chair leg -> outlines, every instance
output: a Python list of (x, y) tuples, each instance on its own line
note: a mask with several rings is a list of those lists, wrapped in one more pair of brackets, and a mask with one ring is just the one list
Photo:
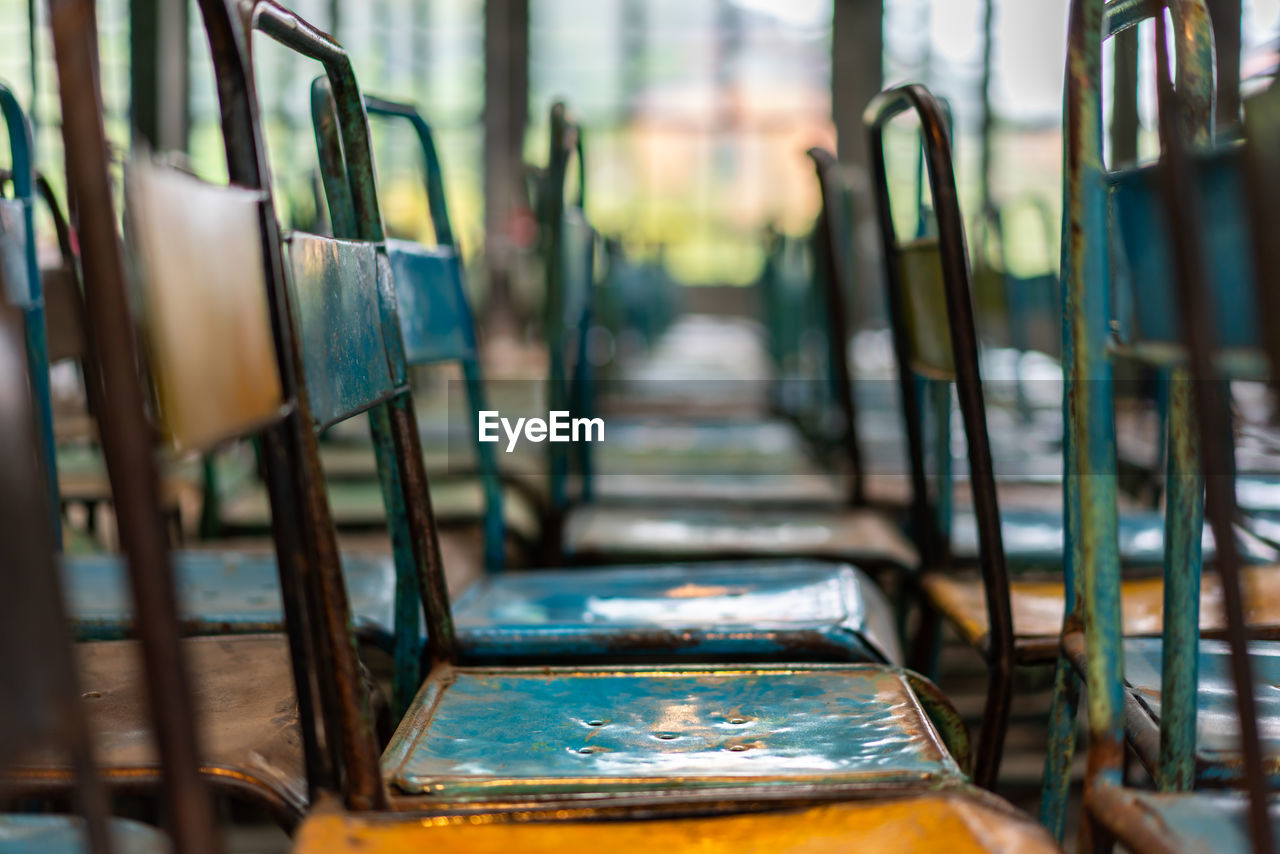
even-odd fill
[(908, 667), (932, 680), (936, 680), (936, 675), (941, 646), (941, 616), (925, 596), (920, 596), (920, 623), (915, 634), (908, 658)]
[(996, 660), (991, 663), (987, 695), (975, 758), (973, 778), (975, 784), (990, 791), (995, 791), (1011, 710), (1013, 687), (1014, 666), (1011, 660)]
[(1060, 844), (1064, 837), (1071, 782), (1071, 768), (1076, 744), (1079, 686), (1070, 663), (1064, 655), (1059, 653), (1055, 667), (1052, 701), (1048, 723), (1048, 746), (1043, 775), (1039, 820)]

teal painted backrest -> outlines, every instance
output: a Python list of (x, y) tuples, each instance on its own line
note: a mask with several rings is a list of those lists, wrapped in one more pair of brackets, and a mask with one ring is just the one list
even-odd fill
[(452, 246), (425, 247), (415, 242), (400, 240), (388, 240), (387, 247), (399, 302), (399, 319), (407, 363), (421, 365), (450, 361), (475, 360), (477, 352), (472, 314), (465, 293), (464, 273), (460, 259)]
[[(1145, 357), (1157, 362), (1179, 359), (1182, 349), (1170, 251), (1173, 238), (1168, 233), (1157, 167), (1153, 165), (1111, 174), (1112, 209), (1118, 226), (1119, 250), (1115, 266), (1125, 268), (1116, 281), (1128, 287), (1132, 311), (1131, 342)], [(1201, 221), (1200, 232), (1212, 285), (1208, 291), (1213, 301), (1217, 344), (1226, 351), (1247, 351), (1261, 348), (1249, 230), (1246, 218), (1242, 149), (1235, 144), (1200, 153), (1193, 160), (1193, 174), (1199, 189)]]
[(390, 367), (383, 330), (379, 290), (379, 268), (375, 243), (351, 241), (294, 232), (286, 237), (286, 252), (298, 323), (308, 393), (314, 422), (321, 427), (337, 423), (394, 395), (397, 384)]

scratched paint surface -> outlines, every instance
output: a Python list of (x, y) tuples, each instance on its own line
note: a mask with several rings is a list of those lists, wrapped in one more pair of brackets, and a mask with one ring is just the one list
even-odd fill
[[(89, 850), (82, 819), (77, 816), (56, 815), (4, 814), (0, 816), (0, 851), (4, 854), (76, 854)], [(156, 828), (131, 820), (117, 818), (110, 821), (110, 832), (113, 849), (126, 854), (167, 854), (171, 849), (168, 837)]]
[(829, 556), (856, 562), (892, 564), (913, 568), (919, 561), (914, 549), (888, 517), (873, 510), (827, 510), (805, 509), (784, 510), (738, 507), (714, 507), (636, 508), (592, 505), (576, 510), (565, 525), (566, 550), (579, 553), (671, 555), (710, 555), (751, 551), (762, 554), (803, 554)]
[(503, 854), (517, 850), (529, 854), (595, 854), (604, 850), (618, 854), (649, 854), (654, 851), (710, 854), (822, 854), (826, 852), (938, 851), (941, 842), (950, 854), (978, 854), (982, 852), (1052, 852), (1058, 850), (1044, 831), (1028, 819), (968, 795), (930, 794), (921, 796), (730, 816), (640, 821), (503, 822), (486, 816), (480, 821), (447, 818), (414, 820), (329, 814), (316, 814), (303, 825), (297, 837), (296, 854), (409, 854), (423, 851)]
[[(1196, 756), (1202, 778), (1209, 780), (1238, 774), (1240, 759), (1238, 743), (1239, 731), (1229, 649), (1224, 641), (1202, 639), (1199, 646), (1198, 665), (1196, 740)], [(1280, 642), (1256, 641), (1250, 643), (1250, 659), (1254, 669), (1255, 693), (1258, 704), (1258, 726), (1263, 748), (1273, 760), (1268, 763), (1274, 775), (1280, 750)], [(1157, 638), (1127, 639), (1124, 644), (1125, 681), (1154, 721), (1159, 722), (1161, 707), (1161, 640)], [(1226, 766), (1215, 771), (1214, 766)]]
[(899, 672), (872, 665), (718, 670), (712, 668), (514, 671), (494, 670), (457, 671), (451, 685), (429, 681), (400, 727), (383, 761), (388, 776), (401, 791), (467, 798), (522, 793), (683, 788), (722, 785), (775, 785), (826, 783), (959, 781), (962, 775)]
[(318, 425), (330, 424), (386, 398), (394, 388), (382, 328), (375, 245), (368, 243), (340, 240), (295, 232), (288, 237), (287, 253), (299, 319), (306, 381), (313, 416)]
[[(276, 559), (273, 553), (179, 551), (174, 554), (176, 579), (182, 616), (187, 629), (194, 634), (256, 633), (283, 629), (283, 616)], [(128, 636), (133, 625), (132, 604), (124, 565), (116, 555), (70, 556), (62, 560), (65, 596), (79, 638), (105, 640)], [(393, 624), (395, 566), (389, 556), (343, 554), (343, 571), (357, 627), (376, 636), (390, 638)]]
[(753, 656), (789, 660), (901, 661), (887, 600), (867, 576), (849, 565), (808, 561), (783, 561), (570, 570), (495, 575), (476, 584), (455, 605), (455, 621), (470, 661), (494, 661), (516, 657), (565, 657), (604, 653), (627, 656), (675, 655), (684, 660), (700, 655)]

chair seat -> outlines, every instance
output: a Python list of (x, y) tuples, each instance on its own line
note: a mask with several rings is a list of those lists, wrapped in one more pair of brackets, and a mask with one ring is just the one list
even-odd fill
[(750, 504), (754, 506), (789, 505), (839, 506), (848, 496), (848, 489), (836, 478), (827, 474), (813, 472), (801, 474), (745, 474), (680, 472), (644, 473), (637, 467), (637, 473), (627, 474), (597, 473), (593, 479), (593, 499), (613, 503), (650, 503), (663, 501)]
[[(1056, 508), (1003, 509), (1001, 513), (1003, 544), (1011, 571), (1061, 568), (1066, 534), (1061, 504)], [(1125, 567), (1158, 568), (1163, 564), (1165, 523), (1163, 511), (1130, 511), (1119, 516), (1119, 553)], [(966, 509), (955, 512), (952, 535), (952, 553), (956, 560), (966, 563), (976, 562), (978, 555), (976, 518), (972, 511)], [(1256, 563), (1276, 560), (1276, 551), (1253, 537), (1242, 535), (1239, 539), (1246, 560)], [(1216, 552), (1211, 531), (1205, 525), (1202, 537), (1203, 558), (1210, 561)]]
[[(1242, 779), (1238, 721), (1229, 649), (1225, 641), (1202, 639), (1199, 644), (1198, 663), (1196, 746), (1197, 783), (1202, 786), (1238, 785)], [(1139, 755), (1150, 769), (1159, 756), (1144, 753), (1146, 747), (1158, 753), (1161, 704), (1162, 642), (1160, 638), (1131, 638), (1124, 641), (1125, 682), (1129, 690), (1128, 728)], [(1275, 685), (1280, 684), (1280, 641), (1254, 641), (1249, 644), (1254, 680), (1263, 689), (1256, 691), (1259, 734), (1273, 781), (1280, 777), (1280, 698), (1276, 697)]]
[(949, 854), (979, 854), (983, 852), (1046, 854), (1059, 850), (1042, 828), (996, 799), (966, 792), (938, 792), (901, 797), (745, 814), (668, 819), (592, 821), (580, 811), (571, 821), (512, 822), (500, 815), (480, 821), (457, 820), (421, 821), (388, 816), (318, 813), (309, 818), (296, 835), (295, 854), (398, 854), (410, 851), (432, 851), (441, 854), (506, 854), (515, 850), (532, 854), (594, 854), (603, 850), (619, 854), (649, 854), (654, 851), (706, 854), (744, 854), (763, 851), (778, 854), (822, 854), (840, 852), (937, 851), (943, 842)]
[(609, 418), (603, 441), (593, 446), (594, 462), (600, 474), (638, 475), (685, 473), (708, 474), (778, 475), (802, 473), (818, 473), (803, 439), (794, 425), (784, 419), (714, 419), (628, 418), (624, 416)]
[(474, 663), (539, 662), (608, 658), (612, 660), (749, 661), (849, 661), (901, 663), (901, 655), (887, 599), (865, 574), (846, 564), (805, 561), (787, 561), (539, 571), (490, 576), (475, 585), (454, 604), (455, 623), (466, 660)]
[[(283, 631), (283, 615), (276, 556), (272, 552), (215, 551), (182, 551), (174, 553), (175, 573), (184, 631), (191, 635), (228, 635)], [(125, 568), (120, 555), (88, 555), (63, 558), (62, 567), (68, 606), (79, 639), (112, 640), (131, 636), (133, 624), (132, 603)], [(356, 630), (376, 644), (390, 648), (393, 635), (395, 568), (391, 556), (343, 553), (342, 564)]]
[[(188, 635), (226, 635), (284, 631), (276, 555), (268, 550), (184, 550), (173, 553), (183, 629)], [(118, 554), (64, 556), (62, 563), (65, 594), (79, 640), (113, 640), (132, 636), (132, 602), (125, 568)], [(366, 641), (391, 650), (394, 638), (395, 565), (391, 556), (379, 550), (342, 550), (342, 565), (356, 633)], [(441, 536), (441, 548), (451, 592), (464, 590), (480, 574), (479, 545), (464, 542), (470, 538), (447, 533)]]
[[(381, 528), (386, 524), (386, 513), (380, 486), (376, 478), (365, 480), (328, 480), (327, 491), (333, 520), (337, 527), (352, 529)], [(430, 485), (432, 507), (437, 523), (442, 526), (474, 525), (483, 519), (485, 505), (482, 485), (476, 478), (434, 478)], [(261, 482), (254, 482), (246, 485), (224, 500), (221, 516), (221, 523), (236, 531), (267, 531), (270, 527), (270, 508), (266, 488)], [(536, 514), (519, 492), (508, 488), (504, 492), (504, 514), (508, 533), (529, 542), (536, 541), (539, 534), (539, 522)]]
[[(77, 816), (50, 814), (0, 814), (0, 854), (87, 854), (91, 851), (84, 829), (84, 820)], [(112, 850), (124, 854), (167, 854), (172, 848), (166, 835), (154, 827), (132, 820), (113, 818), (109, 823)]]
[[(1164, 793), (1106, 787), (1093, 796), (1096, 802), (1092, 811), (1098, 819), (1127, 849), (1177, 851), (1192, 854), (1245, 854), (1254, 850), (1251, 844), (1246, 795), (1234, 793), (1216, 792)], [(1272, 796), (1270, 806), (1273, 845), (1280, 845), (1280, 798)]]
[(401, 793), (434, 799), (477, 801), (506, 797), (559, 797), (587, 794), (660, 793), (678, 789), (685, 795), (724, 798), (726, 790), (779, 792), (957, 784), (965, 779), (901, 670), (868, 664), (786, 666), (574, 669), (570, 668), (439, 668), (427, 679), (383, 757), (384, 776)]
[(725, 557), (798, 556), (846, 560), (870, 569), (885, 566), (912, 568), (918, 564), (918, 554), (889, 516), (872, 509), (852, 509), (709, 507), (696, 505), (636, 508), (612, 505), (592, 504), (574, 508), (567, 516), (564, 532), (564, 552), (576, 560), (592, 558), (658, 561)]
[[(281, 635), (245, 635), (233, 637), (187, 639), (182, 643), (189, 670), (202, 752), (201, 769), (211, 783), (263, 804), (287, 827), (299, 820), (306, 809), (308, 790), (287, 640)], [(138, 643), (133, 641), (103, 641), (78, 644), (79, 683), (89, 716), (99, 773), (107, 782), (130, 786), (163, 784), (149, 724), (150, 719)], [(68, 792), (74, 777), (63, 756), (53, 756), (25, 764), (11, 772), (23, 783)]]
[[(1061, 580), (1023, 578), (1011, 580), (1010, 590), (1015, 635), (1021, 656), (1027, 660), (1051, 660), (1056, 656), (1065, 608), (1064, 589)], [(971, 644), (984, 649), (989, 629), (984, 586), (980, 578), (968, 573), (961, 575), (929, 571), (921, 580), (932, 602)], [(1122, 608), (1123, 630), (1128, 636), (1159, 635), (1163, 624), (1163, 580), (1158, 577), (1127, 578), (1122, 581)], [(1246, 567), (1242, 576), (1247, 587), (1248, 619), (1251, 626), (1280, 628), (1280, 565)], [(1200, 624), (1204, 631), (1220, 631), (1226, 626), (1221, 587), (1216, 574), (1206, 573), (1202, 578)]]

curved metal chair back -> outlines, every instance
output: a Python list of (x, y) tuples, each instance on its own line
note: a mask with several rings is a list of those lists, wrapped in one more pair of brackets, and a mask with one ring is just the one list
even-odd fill
[[(869, 105), (863, 117), (869, 131), (876, 204), (884, 251), (888, 307), (894, 336), (900, 386), (910, 443), (915, 520), (924, 532), (931, 523), (925, 486), (922, 429), (915, 401), (913, 373), (941, 366), (940, 359), (922, 363), (920, 354), (912, 350), (911, 324), (937, 317), (935, 310), (908, 309), (908, 305), (917, 295), (907, 280), (913, 272), (939, 270), (942, 293), (930, 292), (928, 304), (939, 306), (951, 346), (947, 358), (953, 369), (970, 458), (970, 477), (990, 626), (989, 657), (992, 667), (974, 777), (981, 786), (993, 786), (997, 775), (1012, 691), (1014, 644), (1009, 589), (978, 358), (978, 346), (962, 218), (957, 196), (944, 108), (922, 85), (908, 85), (882, 92)], [(906, 246), (909, 252), (936, 259), (920, 269), (903, 263), (903, 249), (894, 232), (883, 142), (884, 128), (891, 119), (910, 110), (920, 118), (930, 185), (937, 214), (939, 233), (935, 248), (925, 252), (917, 239)], [(923, 287), (939, 281), (932, 277), (920, 280)], [(926, 559), (939, 557), (936, 549)]]
[[(23, 312), (26, 319), (25, 342), (28, 363), (34, 368), (49, 364), (44, 300), (36, 250), (34, 215), (36, 187), (32, 134), (29, 122), (14, 94), (8, 87), (0, 83), (0, 111), (6, 125), (10, 151), (13, 198), (0, 198), (0, 265), (4, 265), (7, 299)], [(38, 404), (37, 421), (42, 463), (51, 480), (56, 470), (49, 372), (36, 369), (32, 372), (31, 379)], [(58, 497), (55, 491), (48, 496), (49, 515), (56, 541), (60, 542), (61, 521)]]
[[(484, 525), (486, 569), (500, 570), (504, 563), (505, 528), (502, 491), (493, 445), (480, 442), (475, 426), (480, 412), (487, 408), (474, 316), (466, 291), (466, 276), (460, 251), (455, 241), (445, 198), (443, 174), (430, 127), (414, 106), (365, 96), (367, 115), (403, 120), (413, 128), (423, 154), (424, 180), (431, 223), (436, 237), (436, 245), (429, 248), (413, 241), (390, 239), (386, 240), (398, 301), (398, 319), (408, 366), (456, 362), (461, 366), (472, 417), (471, 436), (485, 498)], [(336, 151), (331, 145), (322, 145), (322, 151)]]

